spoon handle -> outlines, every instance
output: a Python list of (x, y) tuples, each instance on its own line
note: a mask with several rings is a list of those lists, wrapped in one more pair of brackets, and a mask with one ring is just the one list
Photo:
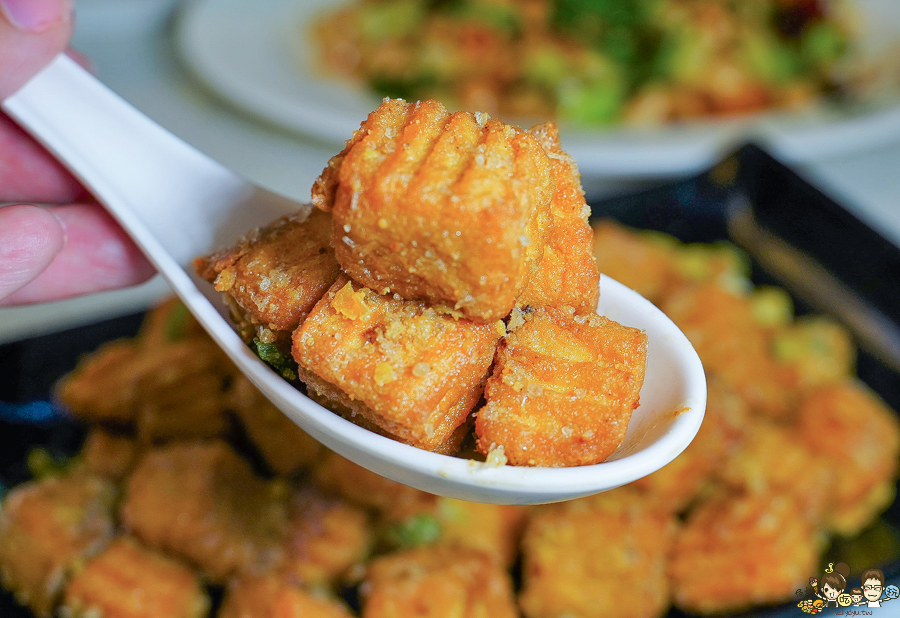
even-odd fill
[(67, 56), (60, 55), (16, 93), (2, 102), (3, 109), (71, 170), (132, 236), (158, 268), (166, 274), (172, 265), (166, 258), (173, 258), (177, 266), (186, 264), (204, 248), (212, 245), (217, 224), (228, 215), (228, 205), (243, 201), (252, 189), (244, 180), (162, 128), (111, 91)]

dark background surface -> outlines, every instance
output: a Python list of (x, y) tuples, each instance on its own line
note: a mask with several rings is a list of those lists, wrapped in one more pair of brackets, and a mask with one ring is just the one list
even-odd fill
[[(737, 197), (749, 201), (759, 224), (813, 257), (867, 303), (900, 326), (900, 250), (758, 148), (749, 145), (706, 174), (628, 196), (592, 203), (593, 217), (612, 217), (627, 225), (669, 233), (685, 242), (710, 242), (728, 240), (727, 212)], [(0, 486), (8, 488), (29, 478), (25, 458), (31, 449), (40, 445), (55, 455), (66, 456), (76, 452), (84, 435), (81, 427), (62, 416), (52, 403), (52, 384), (75, 366), (80, 356), (92, 351), (105, 341), (136, 334), (143, 315), (135, 314), (80, 328), (0, 346)], [(855, 541), (836, 544), (826, 553), (825, 562), (848, 561), (848, 556), (869, 546), (895, 543), (900, 522), (900, 503), (895, 502), (879, 523)], [(861, 349), (856, 366), (859, 378), (881, 395), (894, 410), (900, 409), (900, 375)], [(0, 618), (28, 618), (32, 615), (18, 606), (8, 593), (0, 591)], [(756, 611), (746, 616), (796, 616), (802, 613), (794, 604)], [(889, 580), (896, 584), (900, 573), (900, 558), (894, 557), (881, 566)], [(758, 284), (782, 284), (754, 264), (753, 281)], [(795, 298), (798, 315), (810, 310)], [(670, 617), (682, 615), (674, 610)]]

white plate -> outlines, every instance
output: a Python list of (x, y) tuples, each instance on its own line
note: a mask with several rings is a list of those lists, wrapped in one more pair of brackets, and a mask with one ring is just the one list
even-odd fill
[[(331, 0), (192, 0), (180, 16), (175, 43), (188, 66), (213, 89), (234, 104), (259, 117), (304, 134), (337, 143), (345, 141), (379, 102), (377, 96), (341, 81), (328, 78), (315, 70), (307, 28), (316, 15), (335, 6)], [(840, 110), (818, 107), (803, 112), (758, 114), (738, 120), (697, 122), (691, 125), (659, 129), (624, 129), (604, 130), (562, 127), (563, 146), (576, 158), (583, 175), (644, 177), (683, 174), (705, 168), (738, 143), (749, 138), (760, 140), (786, 161), (807, 162), (885, 144), (900, 136), (900, 95), (877, 103)], [(856, 0), (869, 56), (882, 49), (891, 40), (900, 39), (900, 4), (894, 0)]]

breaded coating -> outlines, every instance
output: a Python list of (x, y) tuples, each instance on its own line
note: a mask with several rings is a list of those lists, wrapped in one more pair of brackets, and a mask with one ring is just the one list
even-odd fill
[(666, 566), (675, 528), (675, 518), (664, 510), (660, 510), (626, 486), (592, 497), (536, 508), (529, 520), (523, 539), (523, 589), (519, 596), (519, 604), (526, 618), (558, 618), (564, 616), (577, 616), (581, 618), (604, 618), (611, 616), (626, 618), (654, 618), (663, 614), (671, 602)]
[(156, 362), (135, 379), (136, 430), (139, 441), (145, 443), (175, 439), (200, 438), (221, 436), (229, 430), (227, 386), (236, 370), (218, 346), (209, 338), (181, 340), (159, 348), (154, 355)]
[(309, 206), (297, 213), (278, 219), (267, 226), (253, 231), (232, 246), (195, 260), (195, 269), (199, 275), (215, 285), (216, 290), (223, 293), (231, 307), (232, 319), (243, 339), (249, 343), (256, 337), (266, 343), (285, 342), (283, 353), (289, 351), (289, 334), (300, 325), (312, 308), (338, 276), (339, 268), (330, 244), (332, 221), (331, 215)]
[(823, 458), (826, 466), (834, 470), (835, 481), (828, 491), (832, 504), (827, 524), (830, 530), (845, 536), (854, 536), (894, 501), (900, 451), (900, 429), (897, 417), (876, 394), (860, 382), (847, 380), (825, 386), (806, 397), (800, 406), (795, 439)]
[(494, 561), (480, 552), (440, 546), (411, 549), (377, 558), (369, 564), (363, 588), (364, 599), (363, 618), (388, 618), (412, 616), (423, 618), (455, 618), (459, 616), (473, 617), (514, 618), (518, 616), (510, 578), (507, 572)]
[(112, 433), (100, 427), (93, 427), (89, 432), (82, 447), (79, 457), (85, 470), (93, 474), (107, 478), (114, 481), (119, 481), (129, 474), (135, 465), (139, 450), (137, 442), (131, 437)]
[(647, 336), (638, 329), (626, 327), (599, 315), (576, 316), (571, 308), (543, 307), (512, 317), (509, 333), (499, 347), (494, 369), (485, 389), (486, 405), (477, 412), (476, 427), (479, 451), (486, 454), (494, 447), (503, 447), (503, 453), (512, 465), (545, 466), (577, 466), (602, 462), (615, 451), (623, 439), (633, 410), (638, 407), (640, 390), (644, 377), (647, 349)]
[(435, 544), (481, 551), (505, 567), (511, 567), (518, 552), (518, 542), (528, 511), (527, 507), (475, 503), (439, 496), (430, 496), (430, 500), (398, 502), (387, 509), (380, 523), (380, 534), (383, 544), (393, 550)]
[(633, 289), (652, 302), (658, 305), (672, 284), (676, 276), (673, 263), (675, 252), (674, 242), (659, 236), (656, 241), (644, 234), (639, 233), (608, 219), (599, 221), (593, 224), (594, 241), (594, 253), (600, 272)]
[(66, 588), (60, 614), (65, 618), (90, 618), (98, 615), (104, 618), (205, 618), (209, 610), (210, 602), (197, 574), (182, 563), (157, 552), (143, 547), (132, 537), (125, 536), (116, 540), (104, 551), (86, 562), (75, 574)]
[(108, 422), (122, 424), (132, 423), (136, 414), (135, 400), (138, 396), (135, 379), (157, 365), (158, 359), (140, 348), (136, 341), (123, 339), (104, 344), (91, 354), (81, 359), (75, 369), (60, 380), (55, 386), (55, 395), (69, 412), (78, 419), (87, 422)]
[(740, 449), (719, 468), (717, 477), (738, 491), (766, 496), (775, 493), (789, 494), (803, 510), (803, 517), (818, 525), (822, 524), (827, 510), (832, 507), (832, 496), (836, 479), (834, 469), (822, 455), (808, 448), (800, 438), (796, 427), (780, 425), (758, 418), (750, 427), (745, 440)]
[(368, 557), (372, 543), (372, 533), (369, 515), (366, 511), (341, 500), (330, 499), (311, 489), (295, 492), (289, 504), (287, 529), (283, 543), (283, 561), (277, 570), (291, 582), (313, 588), (337, 587), (353, 567), (361, 566)]
[(183, 557), (199, 567), (213, 582), (221, 582), (230, 576), (272, 566), (277, 558), (286, 520), (285, 491), (279, 484), (265, 481), (254, 474), (247, 461), (240, 457), (224, 441), (175, 443), (145, 453), (127, 483), (122, 515), (124, 525), (148, 545)]
[(322, 491), (335, 494), (353, 503), (378, 511), (383, 511), (396, 505), (410, 502), (431, 504), (432, 495), (394, 481), (370, 471), (333, 452), (329, 452), (320, 461), (314, 471), (314, 481)]
[(702, 425), (691, 444), (669, 464), (649, 475), (633, 482), (631, 486), (646, 494), (649, 499), (676, 513), (683, 511), (697, 496), (704, 486), (713, 478), (714, 474), (740, 447), (750, 424), (749, 414), (746, 403), (731, 389), (715, 378), (708, 379), (708, 395), (706, 411)]
[(27, 483), (12, 489), (4, 499), (0, 513), (0, 578), (4, 587), (13, 592), (17, 600), (31, 609), (38, 617), (45, 618), (52, 614), (69, 573), (79, 561), (101, 550), (112, 537), (114, 529), (113, 508), (116, 492), (112, 483), (100, 477), (77, 471), (71, 474)]
[(420, 302), (383, 296), (352, 282), (343, 274), (318, 304), (304, 323), (294, 334), (293, 355), (299, 366), (298, 373), (309, 389), (341, 405), (400, 440), (426, 450), (433, 450), (441, 445), (461, 426), (480, 397), (499, 336), (497, 324), (480, 324), (442, 314)]
[(756, 413), (783, 420), (792, 417), (794, 410), (791, 389), (793, 379), (790, 370), (777, 364), (771, 352), (770, 335), (755, 320), (749, 297), (730, 292), (713, 283), (699, 286), (683, 287), (664, 301), (660, 307), (679, 327), (693, 344), (708, 374), (717, 376), (736, 389)]
[(816, 572), (820, 553), (824, 547), (824, 537), (803, 514), (803, 507), (788, 494), (774, 493), (738, 495), (722, 492), (715, 495), (692, 511), (684, 525), (679, 529), (671, 554), (669, 569), (675, 606), (689, 613), (708, 614), (740, 611), (754, 606), (779, 603), (791, 600), (795, 590), (804, 586), (809, 575)]
[(488, 322), (506, 317), (538, 264), (543, 253), (550, 198), (553, 190), (548, 156), (533, 135), (482, 114), (459, 112), (451, 114), (436, 100), (410, 104), (398, 99), (386, 99), (365, 121), (344, 150), (328, 166), (314, 188), (313, 202), (334, 214), (333, 244), (340, 267), (357, 281), (377, 291), (398, 293), (404, 298), (448, 305), (471, 319)]
[[(308, 385), (307, 396), (316, 402), (342, 417), (370, 431), (408, 445), (417, 446), (414, 442), (402, 439), (386, 430), (359, 414), (356, 410), (345, 405), (346, 398), (344, 394), (332, 387), (319, 381), (314, 377), (310, 377)], [(427, 449), (439, 454), (454, 455), (459, 452), (462, 444), (473, 428), (473, 418), (469, 415), (462, 424), (441, 442)]]
[(237, 375), (230, 389), (229, 407), (235, 414), (252, 442), (257, 448), (272, 471), (280, 475), (288, 476), (310, 466), (324, 454), (325, 448), (294, 423), (283, 413), (264, 397), (254, 385), (243, 375)]
[(352, 614), (343, 604), (336, 600), (313, 594), (271, 575), (263, 577), (246, 576), (230, 584), (217, 618), (351, 618)]
[(121, 340), (106, 344), (80, 362), (76, 369), (57, 383), (56, 394), (68, 411), (81, 420), (136, 426), (139, 441), (148, 442), (177, 438), (210, 437), (225, 434), (230, 425), (226, 412), (226, 385), (236, 370), (215, 343), (205, 335), (142, 346), (139, 340)]
[(599, 273), (593, 253), (593, 232), (588, 221), (590, 209), (586, 203), (576, 162), (561, 148), (557, 126), (553, 123), (545, 123), (531, 128), (528, 132), (535, 136), (547, 153), (551, 164), (551, 174), (555, 187), (550, 203), (550, 212), (545, 249), (538, 269), (530, 280), (518, 301), (518, 306), (573, 306), (577, 313), (591, 313), (596, 311), (599, 295)]

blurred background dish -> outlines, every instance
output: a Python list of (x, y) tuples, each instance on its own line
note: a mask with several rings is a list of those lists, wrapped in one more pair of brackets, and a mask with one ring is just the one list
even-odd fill
[[(345, 140), (384, 94), (455, 99), (460, 106), (522, 113), (526, 123), (542, 118), (557, 104), (564, 142), (584, 174), (642, 178), (694, 173), (707, 166), (740, 141), (753, 136), (787, 161), (805, 162), (882, 145), (900, 135), (900, 93), (884, 86), (892, 47), (900, 38), (900, 7), (888, 0), (861, 0), (847, 4), (850, 18), (836, 11), (827, 15), (815, 0), (786, 3), (752, 3), (765, 14), (760, 17), (745, 5), (714, 2), (632, 2), (626, 10), (611, 4), (611, 15), (639, 13), (637, 7), (660, 6), (664, 17), (629, 18), (620, 45), (607, 44), (601, 53), (588, 46), (564, 53), (562, 49), (583, 35), (580, 24), (608, 3), (565, 0), (521, 4), (543, 6), (544, 13), (568, 13), (569, 44), (536, 33), (526, 49), (509, 53), (509, 62), (531, 63), (526, 69), (508, 68), (520, 85), (503, 98), (496, 83), (470, 96), (473, 84), (464, 80), (428, 81), (412, 65), (430, 48), (448, 41), (416, 41), (416, 50), (403, 49), (403, 29), (425, 24), (430, 30), (451, 29), (444, 39), (460, 38), (461, 20), (435, 24), (422, 18), (426, 4), (408, 0), (369, 2), (359, 9), (336, 13), (331, 1), (260, 0), (252, 5), (235, 0), (195, 0), (186, 6), (176, 32), (176, 43), (183, 60), (211, 88), (233, 104), (264, 119), (300, 133), (335, 142)], [(509, 8), (520, 4), (482, 2), (493, 21), (514, 25), (524, 12)], [(340, 67), (340, 51), (346, 56), (385, 56), (382, 66), (395, 65), (393, 74), (374, 65)], [(372, 46), (352, 33), (380, 27), (386, 48)], [(762, 26), (770, 20), (786, 22), (789, 14), (807, 15), (808, 25)], [(361, 72), (379, 92), (345, 78), (353, 71)], [(492, 40), (481, 54), (493, 59), (505, 49)], [(461, 54), (458, 46), (439, 49), (432, 54), (443, 58)], [(656, 52), (640, 52), (644, 39), (659, 39)], [(642, 67), (646, 79), (625, 79)], [(484, 60), (501, 73), (503, 61)], [(690, 29), (707, 16), (714, 24)], [(478, 31), (498, 38), (496, 26)], [(473, 2), (444, 3), (459, 7), (480, 6)], [(681, 24), (653, 29), (652, 22)], [(709, 34), (710, 30), (736, 30), (730, 34)], [(693, 40), (710, 39), (708, 47)], [(534, 53), (542, 40), (545, 50)]]

